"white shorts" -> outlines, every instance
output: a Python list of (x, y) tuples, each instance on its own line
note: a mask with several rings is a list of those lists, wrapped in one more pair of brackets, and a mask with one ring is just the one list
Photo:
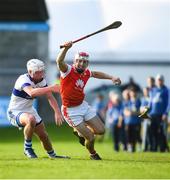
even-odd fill
[(41, 118), (38, 114), (36, 110), (33, 108), (25, 110), (22, 111), (20, 110), (12, 110), (8, 109), (7, 111), (7, 115), (8, 119), (13, 126), (18, 127), (23, 127), (19, 120), (20, 115), (23, 113), (29, 113), (35, 117), (36, 121), (36, 125), (40, 124), (42, 120), (41, 119)]
[(83, 101), (83, 103), (81, 105), (73, 107), (68, 107), (70, 108), (63, 106), (61, 107), (61, 111), (64, 118), (68, 124), (72, 127), (74, 127), (80, 124), (81, 122), (90, 120), (91, 119), (96, 116), (96, 111), (90, 107), (86, 101)]

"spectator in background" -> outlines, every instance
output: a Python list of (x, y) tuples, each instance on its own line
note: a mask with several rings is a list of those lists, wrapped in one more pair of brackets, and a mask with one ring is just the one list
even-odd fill
[(106, 106), (104, 100), (104, 96), (102, 94), (98, 93), (96, 96), (96, 99), (92, 102), (92, 106), (96, 111), (97, 114), (104, 124), (105, 122), (105, 112)]
[(141, 87), (134, 81), (133, 77), (129, 77), (129, 82), (121, 86), (122, 88), (122, 90), (129, 89), (134, 89), (137, 93), (141, 93), (142, 91), (141, 92)]
[(131, 114), (130, 109), (130, 96), (129, 91), (130, 90), (126, 89), (122, 92), (123, 101), (122, 102), (123, 114), (123, 118), (125, 126), (125, 137), (127, 146), (127, 150), (130, 152), (132, 152), (132, 149), (133, 137), (131, 137), (130, 125), (130, 123), (129, 118)]
[[(151, 122), (149, 118), (148, 117), (144, 119), (143, 124), (143, 132), (142, 136), (143, 140), (143, 150), (145, 151), (149, 150), (151, 151), (151, 125), (150, 127)], [(147, 107), (148, 109), (149, 101), (148, 103), (149, 99), (146, 97), (151, 93), (155, 86), (155, 78), (153, 76), (149, 76), (147, 79), (147, 88), (146, 88), (143, 90), (143, 94), (144, 96), (142, 100), (142, 104), (140, 109), (140, 113), (141, 113), (146, 110)]]
[(115, 92), (114, 91), (110, 91), (109, 94), (109, 98), (106, 109), (106, 114), (105, 127), (106, 131), (105, 134), (105, 138), (109, 139), (108, 138), (110, 137), (111, 133), (111, 127), (110, 116), (110, 112), (112, 108), (112, 104), (113, 106), (111, 99), (113, 98), (111, 97), (115, 95)]
[(137, 95), (137, 91), (136, 93), (135, 89), (130, 89), (130, 100), (131, 104), (130, 102), (132, 116), (131, 117), (132, 119), (131, 120), (134, 127), (135, 141), (135, 143), (138, 143), (138, 151), (141, 151), (142, 149), (142, 144), (141, 133), (140, 135), (141, 131), (141, 118), (138, 117), (138, 116), (140, 112), (141, 101), (140, 100)]
[(126, 150), (126, 141), (125, 143), (123, 136), (122, 138), (124, 128), (123, 124), (123, 120), (122, 105), (120, 96), (117, 94), (113, 94), (112, 92), (112, 97), (111, 95), (110, 99), (112, 103), (112, 107), (110, 107), (108, 114), (108, 116), (110, 124), (112, 135), (113, 142), (115, 151), (119, 151), (120, 147), (120, 142), (122, 142), (123, 146), (123, 150)]
[(151, 151), (155, 151), (154, 152), (158, 151), (158, 146), (161, 152), (165, 152), (167, 149), (168, 148), (166, 136), (164, 127), (167, 122), (168, 104), (168, 90), (166, 86), (164, 84), (164, 79), (163, 75), (158, 74), (156, 77), (156, 87), (153, 88), (151, 92), (150, 90), (150, 101), (149, 106), (150, 112), (149, 110), (149, 115), (151, 118)]
[(109, 95), (109, 99), (108, 102), (106, 106), (106, 111), (105, 115), (106, 113), (105, 118), (105, 127), (106, 131), (105, 136), (107, 138), (109, 138), (111, 134), (111, 126), (112, 122), (110, 122), (110, 112), (112, 109), (113, 104), (112, 100), (112, 96), (113, 97), (118, 94), (114, 91), (110, 91), (108, 97)]
[(141, 127), (140, 122), (141, 124), (141, 119), (138, 117), (140, 105), (140, 101), (137, 97), (136, 92), (134, 89), (129, 89), (131, 90), (128, 90), (129, 95), (129, 99), (127, 104), (128, 105), (124, 106), (124, 111), (125, 127), (128, 144), (128, 151), (131, 152), (135, 152), (136, 148), (136, 144), (138, 141), (139, 145), (139, 150), (141, 150), (141, 142), (140, 131)]
[[(146, 151), (150, 150), (150, 123), (151, 125), (150, 119), (146, 118), (143, 120), (142, 127), (142, 148), (145, 152)], [(147, 88), (143, 88), (143, 96), (141, 100), (140, 113), (142, 113), (145, 109), (145, 108), (149, 106), (149, 88), (145, 87)]]
[(151, 91), (155, 86), (155, 81), (154, 77), (151, 76), (147, 78), (147, 86), (149, 91)]

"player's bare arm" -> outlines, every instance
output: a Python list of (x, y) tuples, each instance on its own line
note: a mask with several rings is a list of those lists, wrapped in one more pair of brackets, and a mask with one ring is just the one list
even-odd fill
[(29, 96), (33, 98), (39, 96), (45, 95), (50, 92), (59, 92), (59, 86), (57, 85), (51, 85), (51, 86), (40, 88), (34, 88), (30, 86), (23, 87), (25, 88), (23, 89)]
[(60, 111), (58, 104), (56, 100), (52, 94), (53, 93), (48, 93), (46, 96), (50, 105), (54, 111), (55, 113), (55, 120), (56, 124), (60, 126), (64, 120)]
[(121, 83), (121, 82), (120, 78), (112, 76), (108, 74), (101, 72), (96, 71), (92, 71), (91, 73), (91, 77), (97, 78), (100, 79), (105, 79), (112, 80), (113, 83), (117, 85), (120, 85)]
[(58, 68), (61, 70), (59, 71), (66, 72), (68, 68), (68, 67), (64, 60), (67, 52), (69, 48), (70, 49), (72, 46), (72, 42), (68, 42), (64, 44), (64, 47), (60, 52), (56, 60), (56, 62), (58, 66)]

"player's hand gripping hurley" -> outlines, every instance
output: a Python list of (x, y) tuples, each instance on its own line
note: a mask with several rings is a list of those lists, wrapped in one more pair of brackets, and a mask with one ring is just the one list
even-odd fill
[[(113, 29), (119, 28), (121, 26), (122, 22), (120, 21), (117, 21), (113, 22), (113, 23), (109, 25), (104, 28), (101, 29), (97, 31), (82, 37), (71, 42), (74, 43), (75, 43), (85, 39), (89, 37), (99, 33), (102, 32)], [(60, 45), (60, 48), (66, 47), (64, 45)]]

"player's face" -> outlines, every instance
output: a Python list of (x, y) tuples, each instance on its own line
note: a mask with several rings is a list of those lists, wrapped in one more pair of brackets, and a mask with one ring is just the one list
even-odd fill
[(44, 77), (44, 71), (37, 71), (33, 73), (32, 71), (30, 74), (31, 78), (36, 82), (37, 82), (41, 81)]
[(81, 60), (83, 59), (76, 59), (74, 62), (74, 64), (76, 68), (77, 69), (82, 71), (83, 73), (84, 71), (88, 66), (88, 62), (89, 64), (88, 60), (83, 60), (85, 59)]

